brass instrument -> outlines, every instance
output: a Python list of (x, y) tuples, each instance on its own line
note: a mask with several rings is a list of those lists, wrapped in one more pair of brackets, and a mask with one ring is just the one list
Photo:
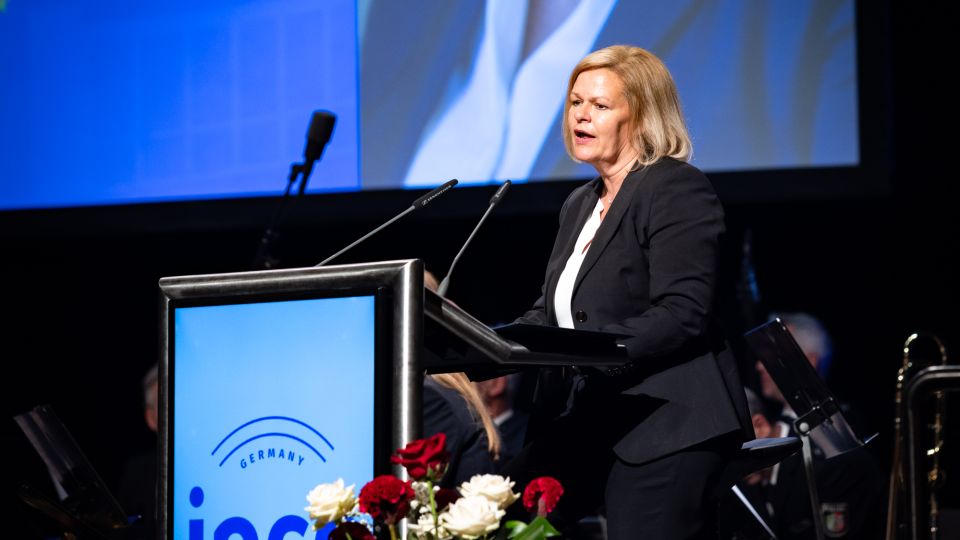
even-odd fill
[[(903, 345), (903, 363), (897, 374), (895, 401), (894, 442), (893, 462), (889, 485), (886, 536), (886, 540), (895, 540), (904, 536), (903, 531), (907, 530), (909, 518), (904, 511), (904, 500), (908, 461), (904, 459), (906, 445), (902, 425), (904, 416), (903, 389), (906, 382), (918, 371), (935, 364), (932, 362), (914, 362), (911, 356), (911, 349), (919, 338), (934, 344), (939, 352), (940, 365), (948, 365), (948, 359), (946, 350), (941, 340), (936, 335), (914, 333), (909, 336)], [(946, 401), (944, 392), (938, 390), (934, 395), (933, 422), (928, 426), (932, 433), (932, 447), (925, 452), (930, 461), (930, 468), (926, 476), (929, 496), (928, 503), (928, 528), (931, 540), (938, 540), (939, 508), (937, 498), (937, 492), (944, 482), (944, 473), (940, 467), (940, 455), (944, 444), (943, 433), (945, 419)]]

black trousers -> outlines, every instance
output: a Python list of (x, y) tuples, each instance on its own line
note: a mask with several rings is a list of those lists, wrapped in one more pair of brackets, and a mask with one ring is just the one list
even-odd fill
[(585, 423), (569, 418), (561, 418), (554, 422), (505, 467), (504, 473), (522, 487), (538, 476), (555, 476), (564, 486), (565, 491), (557, 508), (548, 518), (569, 539), (583, 538), (576, 524), (582, 517), (602, 513), (606, 515), (608, 540), (663, 540), (716, 539), (716, 488), (725, 465), (739, 447), (739, 434), (725, 435), (642, 464), (631, 464), (617, 458), (612, 451), (613, 441), (595, 428), (604, 422)]

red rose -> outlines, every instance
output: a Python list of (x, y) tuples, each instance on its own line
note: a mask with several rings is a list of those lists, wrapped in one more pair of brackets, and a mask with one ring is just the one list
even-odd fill
[(348, 540), (348, 535), (351, 540), (376, 540), (374, 535), (363, 523), (346, 521), (341, 523), (329, 533), (328, 540)]
[(523, 499), (524, 506), (528, 511), (532, 511), (536, 506), (538, 515), (545, 516), (553, 510), (563, 493), (563, 488), (559, 481), (551, 477), (545, 476), (532, 480), (524, 490)]
[(388, 524), (395, 524), (407, 514), (410, 508), (410, 502), (415, 496), (415, 492), (409, 484), (391, 475), (383, 475), (375, 478), (362, 487), (359, 496), (359, 507), (361, 511), (369, 514), (377, 521)]
[(454, 489), (446, 488), (440, 488), (434, 495), (437, 511), (439, 512), (446, 508), (450, 504), (451, 504), (460, 498), (460, 493)]
[(444, 473), (450, 456), (445, 447), (446, 438), (444, 433), (437, 433), (431, 437), (410, 442), (402, 449), (397, 450), (397, 454), (391, 457), (391, 462), (405, 467), (411, 478), (415, 480), (421, 480), (428, 476), (432, 479), (439, 478)]

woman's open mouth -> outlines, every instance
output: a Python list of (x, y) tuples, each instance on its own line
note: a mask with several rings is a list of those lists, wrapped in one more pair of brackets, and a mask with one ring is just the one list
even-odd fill
[(574, 137), (576, 142), (582, 144), (589, 142), (596, 137), (582, 130), (574, 130)]

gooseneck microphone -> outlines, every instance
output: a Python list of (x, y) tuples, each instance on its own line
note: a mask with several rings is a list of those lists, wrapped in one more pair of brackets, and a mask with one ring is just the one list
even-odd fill
[(462, 247), (453, 260), (446, 275), (443, 279), (438, 287), (437, 294), (442, 297), (445, 297), (449, 286), (449, 280), (455, 266), (478, 231), (494, 208), (504, 197), (511, 184), (511, 180), (506, 180), (498, 189), (491, 198), (488, 207)]
[(291, 196), (291, 190), (297, 179), (302, 179), (297, 194), (303, 196), (308, 178), (316, 161), (320, 159), (326, 145), (330, 140), (336, 120), (336, 115), (328, 111), (319, 110), (313, 112), (307, 132), (303, 163), (293, 163), (290, 168), (286, 188), (273, 214), (270, 222), (260, 239), (253, 263), (253, 269), (272, 269), (278, 265), (278, 260), (270, 253), (273, 244), (279, 236), (277, 229)]
[(324, 149), (331, 137), (336, 121), (336, 115), (328, 111), (319, 110), (313, 112), (306, 136), (306, 144), (304, 150), (304, 161), (301, 174), (302, 179), (299, 188), (298, 194), (303, 195), (314, 164), (320, 159)]
[(402, 212), (341, 250), (316, 265), (317, 267), (322, 266), (349, 250), (406, 215), (425, 206), (446, 192), (458, 183), (458, 179), (452, 179), (424, 195), (418, 198), (407, 208)]

